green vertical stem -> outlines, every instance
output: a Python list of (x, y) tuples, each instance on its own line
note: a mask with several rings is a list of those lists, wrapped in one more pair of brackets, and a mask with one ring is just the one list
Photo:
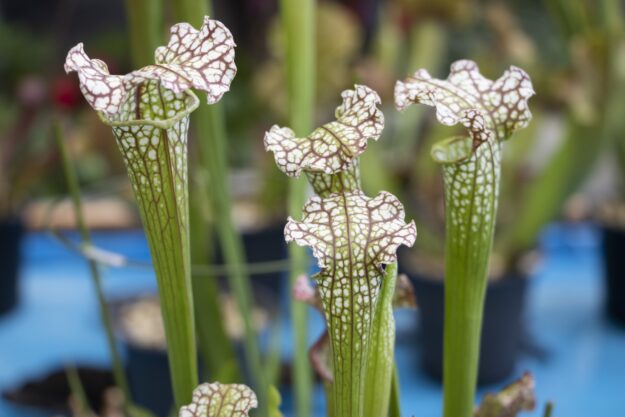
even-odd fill
[[(196, 321), (196, 329), (199, 345), (199, 351), (204, 371), (205, 377), (225, 383), (232, 383), (240, 381), (241, 377), (233, 343), (226, 331), (220, 299), (220, 291), (214, 274), (192, 275), (194, 310)], [(213, 248), (212, 242), (213, 230), (205, 215), (206, 207), (211, 204), (207, 194), (207, 183), (204, 178), (202, 167), (196, 162), (195, 180), (192, 184), (193, 191), (190, 196), (191, 254), (192, 265), (205, 264), (211, 264)]]
[[(315, 89), (315, 0), (307, 0), (294, 1), (288, 0), (281, 0), (280, 5), (283, 30), (283, 39), (286, 49), (286, 56), (290, 118), (290, 125), (297, 135), (307, 135), (312, 128), (314, 113)], [(308, 332), (307, 322), (308, 308), (303, 302), (291, 301), (291, 313), (294, 338), (293, 376), (296, 408), (295, 414), (299, 417), (309, 417), (311, 408), (312, 374), (307, 354), (308, 346), (307, 336)], [(306, 199), (307, 183), (304, 176), (289, 182), (288, 211), (291, 216), (299, 218)], [(299, 276), (306, 273), (307, 255), (304, 248), (294, 245), (289, 245), (289, 256), (291, 263), (289, 280), (291, 287)]]
[(91, 408), (81, 380), (78, 372), (74, 365), (66, 365), (65, 372), (70, 391), (74, 405), (73, 409), (77, 416), (78, 417), (85, 417), (95, 415)]
[[(97, 297), (100, 316), (104, 327), (107, 343), (112, 364), (114, 381), (117, 386), (123, 394), (123, 403), (125, 409), (130, 399), (130, 393), (122, 361), (117, 346), (112, 325), (110, 312), (105, 297), (99, 268), (97, 264), (94, 260), (89, 259), (87, 262)], [(73, 203), (76, 220), (81, 237), (82, 244), (86, 246), (91, 245), (91, 237), (84, 218), (79, 186), (76, 174), (71, 162), (70, 156), (64, 140), (61, 124), (57, 122), (54, 127), (54, 133), (60, 153), (67, 184)]]
[(495, 139), (490, 139), (475, 148), (470, 137), (448, 139), (434, 145), (432, 152), (434, 159), (442, 164), (445, 194), (446, 239), (445, 244), (445, 300), (443, 378), (444, 388), (444, 417), (472, 417), (479, 356), (481, 329), (489, 260), (492, 245), (497, 205), (500, 171), (500, 146)]
[[(244, 267), (245, 261), (245, 254), (242, 240), (236, 229), (232, 216), (232, 204), (228, 186), (228, 176), (226, 136), (223, 109), (218, 105), (208, 106), (204, 104), (200, 106), (195, 117), (202, 162), (209, 175), (209, 186), (215, 213), (217, 232), (226, 263), (231, 269), (229, 281), (235, 300), (243, 321), (244, 331), (244, 351), (246, 360), (249, 366), (253, 384), (259, 404), (258, 415), (267, 416), (267, 385), (262, 366), (260, 350), (252, 320), (252, 292), (249, 278)], [(176, 18), (196, 25), (209, 11), (209, 2), (200, 0), (188, 0), (173, 3)]]
[(371, 324), (370, 343), (366, 368), (363, 414), (364, 417), (386, 417), (388, 413), (390, 400), (394, 366), (395, 324), (393, 313), (393, 297), (395, 290), (397, 275), (397, 262), (387, 266), (385, 272), (373, 319)]
[(142, 67), (154, 63), (154, 50), (161, 45), (162, 25), (162, 0), (126, 0), (126, 8), (132, 55), (132, 62), (135, 67)]
[(400, 386), (396, 363), (393, 363), (393, 372), (391, 388), (391, 395), (389, 407), (389, 417), (401, 417), (400, 392)]
[(197, 112), (198, 119), (196, 121), (199, 132), (206, 133), (211, 132), (207, 139), (200, 140), (202, 156), (210, 175), (209, 187), (211, 191), (215, 211), (216, 227), (225, 261), (230, 268), (229, 282), (243, 321), (244, 329), (244, 345), (245, 357), (250, 369), (254, 387), (259, 399), (259, 413), (266, 412), (266, 405), (265, 401), (267, 388), (261, 361), (261, 356), (252, 319), (252, 308), (253, 302), (250, 282), (244, 266), (245, 260), (243, 242), (234, 224), (232, 217), (232, 204), (228, 190), (228, 184), (226, 160), (226, 151), (223, 121), (223, 115), (220, 107), (211, 107), (203, 106)]

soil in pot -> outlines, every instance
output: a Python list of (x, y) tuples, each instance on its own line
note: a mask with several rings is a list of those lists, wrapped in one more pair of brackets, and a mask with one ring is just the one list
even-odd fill
[(0, 222), (0, 316), (12, 310), (18, 303), (18, 287), (19, 270), (21, 258), (21, 243), (24, 233), (24, 226), (21, 220), (17, 219), (5, 219)]
[[(121, 335), (122, 344), (126, 352), (126, 368), (132, 397), (134, 402), (150, 411), (159, 417), (169, 416), (173, 406), (173, 398), (166, 349), (165, 335), (161, 315), (159, 302), (156, 296), (148, 296), (134, 299), (114, 302), (113, 307), (116, 327)], [(236, 348), (242, 357), (241, 347), (239, 342), (243, 337), (243, 330), (242, 323), (233, 298), (228, 295), (222, 295), (222, 302), (226, 330), (232, 339), (236, 341)], [(268, 294), (256, 302), (260, 306), (253, 310), (253, 319), (257, 329), (264, 329), (268, 326), (269, 314), (273, 313), (270, 308), (273, 302)]]
[(604, 226), (601, 228), (602, 236), (602, 254), (604, 266), (605, 284), (605, 303), (607, 316), (612, 320), (621, 325), (625, 325), (625, 229), (612, 226)]
[[(487, 385), (503, 381), (513, 373), (521, 346), (523, 333), (523, 314), (528, 283), (527, 276), (506, 276), (498, 280), (490, 282), (487, 288), (480, 348), (480, 359), (478, 371), (478, 385)], [(420, 317), (419, 336), (422, 350), (421, 363), (424, 370), (429, 376), (439, 381), (442, 380), (444, 304), (444, 287), (442, 279), (432, 279), (419, 274), (409, 273), (415, 290)]]
[[(71, 390), (68, 382), (66, 373), (64, 369), (57, 369), (42, 377), (28, 381), (14, 389), (3, 392), (2, 397), (10, 402), (21, 405), (43, 409), (55, 414), (60, 413), (67, 414), (69, 410), (68, 400), (71, 394)], [(110, 371), (86, 366), (80, 366), (75, 369), (82, 384), (85, 394), (90, 405), (98, 414), (105, 409), (107, 400), (115, 390), (113, 378)]]

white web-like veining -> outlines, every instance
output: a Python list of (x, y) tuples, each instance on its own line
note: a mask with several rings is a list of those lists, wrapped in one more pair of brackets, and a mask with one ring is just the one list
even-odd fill
[(332, 174), (342, 171), (351, 166), (354, 160), (366, 149), (368, 140), (377, 140), (381, 134), (384, 124), (384, 117), (379, 107), (380, 99), (377, 93), (368, 87), (357, 84), (353, 90), (345, 90), (342, 94), (343, 102), (335, 111), (336, 121), (328, 123), (316, 129), (308, 136), (298, 139), (292, 129), (275, 125), (265, 134), (264, 142), (266, 150), (274, 153), (276, 163), (281, 170), (290, 176), (297, 176), (303, 171), (319, 173)]
[(179, 417), (247, 417), (250, 410), (258, 406), (257, 396), (247, 385), (236, 384), (204, 383), (198, 386), (193, 393), (192, 403), (181, 408), (179, 413)]
[[(400, 111), (412, 103), (420, 103), (436, 107), (437, 120), (446, 125), (462, 123), (467, 127), (467, 111), (477, 112), (482, 116), (485, 130), (491, 132), (497, 140), (506, 140), (516, 130), (527, 126), (531, 116), (527, 101), (535, 93), (530, 79), (526, 72), (519, 68), (512, 66), (496, 81), (492, 81), (482, 76), (476, 63), (469, 60), (460, 60), (452, 64), (449, 76), (446, 80), (433, 79), (425, 69), (420, 69), (404, 81), (397, 81), (395, 88), (395, 105)], [(473, 147), (478, 146), (488, 138), (478, 137)]]
[[(302, 221), (288, 220), (285, 230), (286, 240), (311, 247), (322, 271), (315, 276), (331, 335), (334, 362), (344, 364), (340, 368), (344, 372), (356, 374), (364, 370), (366, 352), (373, 312), (384, 272), (382, 266), (396, 261), (396, 251), (399, 245), (413, 246), (416, 236), (415, 222), (405, 223), (404, 210), (398, 199), (390, 193), (382, 192), (374, 198), (367, 197), (360, 191), (346, 193), (334, 194), (325, 198), (314, 196), (304, 205)], [(342, 384), (344, 375), (336, 375), (336, 384)]]
[(150, 80), (156, 80), (164, 87), (178, 94), (192, 88), (205, 92), (209, 103), (216, 103), (229, 88), (236, 73), (236, 67), (234, 61), (234, 43), (231, 33), (221, 22), (205, 17), (202, 27), (198, 31), (186, 23), (175, 24), (171, 29), (171, 37), (167, 45), (157, 48), (155, 55), (155, 63), (125, 75), (111, 75), (106, 64), (99, 59), (90, 59), (84, 51), (83, 44), (79, 43), (68, 52), (65, 64), (65, 72), (77, 71), (79, 77), (81, 90), (86, 100), (95, 110), (103, 112), (109, 117), (117, 113), (128, 96), (135, 94), (137, 87)]

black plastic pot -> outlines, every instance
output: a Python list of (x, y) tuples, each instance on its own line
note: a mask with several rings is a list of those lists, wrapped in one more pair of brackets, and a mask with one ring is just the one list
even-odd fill
[(134, 402), (152, 412), (156, 417), (167, 417), (172, 410), (173, 404), (173, 393), (170, 378), (169, 366), (166, 351), (159, 349), (155, 349), (139, 346), (124, 340), (123, 344), (126, 351), (126, 369), (130, 391)]
[[(163, 348), (143, 346), (133, 342), (121, 324), (121, 315), (124, 307), (142, 298), (136, 298), (124, 299), (111, 302), (115, 325), (121, 340), (122, 347), (126, 354), (126, 370), (131, 396), (136, 404), (150, 411), (157, 417), (170, 417), (174, 402), (170, 376), (169, 365), (166, 352)], [(267, 312), (270, 316), (269, 321), (277, 314), (277, 299), (271, 292), (255, 287), (253, 296), (255, 304)], [(234, 349), (240, 363), (244, 363), (244, 356), (243, 347), (241, 341), (234, 341)], [(198, 358), (198, 371), (201, 375), (201, 358)], [(153, 296), (145, 296), (151, 299)], [(210, 379), (210, 375), (205, 377)]]
[(12, 310), (18, 304), (18, 285), (19, 271), (21, 256), (21, 243), (24, 232), (24, 226), (20, 219), (5, 219), (0, 221), (0, 316)]
[(604, 264), (605, 286), (605, 300), (606, 312), (609, 318), (622, 325), (625, 325), (625, 230), (618, 228), (604, 226), (601, 228), (602, 234), (602, 255)]
[[(522, 323), (528, 279), (524, 277), (510, 276), (489, 284), (487, 288), (480, 348), (480, 359), (478, 371), (478, 385), (493, 384), (504, 380), (512, 374), (521, 348), (523, 329)], [(443, 358), (444, 289), (442, 279), (435, 280), (414, 274), (411, 277), (415, 289), (420, 316), (419, 334), (422, 351), (421, 364), (427, 374), (438, 381), (442, 380)]]
[[(257, 263), (284, 260), (287, 256), (286, 244), (284, 238), (284, 225), (280, 224), (248, 232), (243, 232), (242, 236), (246, 257), (247, 263)], [(254, 286), (260, 286), (263, 290), (268, 291), (274, 294), (279, 294), (284, 286), (286, 277), (283, 271), (258, 274), (252, 274), (250, 277)], [(216, 264), (222, 264), (224, 261), (219, 245), (217, 245)]]
[[(37, 377), (28, 380), (18, 387), (2, 392), (3, 399), (18, 405), (37, 408), (46, 411), (45, 415), (71, 415), (68, 405), (68, 399), (72, 393), (67, 377), (66, 369), (53, 369), (42, 377)], [(110, 370), (95, 368), (90, 366), (77, 366), (76, 369), (89, 404), (98, 414), (104, 410), (104, 392), (115, 385)]]

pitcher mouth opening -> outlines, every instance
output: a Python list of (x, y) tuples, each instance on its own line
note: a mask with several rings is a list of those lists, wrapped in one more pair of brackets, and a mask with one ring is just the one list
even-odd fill
[(432, 146), (431, 151), (432, 158), (437, 162), (443, 164), (452, 164), (464, 161), (472, 155), (473, 151), (473, 139), (468, 136), (454, 136), (437, 142)]
[(187, 116), (199, 106), (199, 99), (190, 89), (177, 93), (163, 87), (157, 80), (149, 80), (136, 86), (133, 94), (129, 94), (119, 111), (112, 115), (108, 115), (103, 112), (98, 112), (99, 118), (106, 124), (113, 127), (124, 126), (151, 126), (163, 129), (168, 129), (176, 123)]

